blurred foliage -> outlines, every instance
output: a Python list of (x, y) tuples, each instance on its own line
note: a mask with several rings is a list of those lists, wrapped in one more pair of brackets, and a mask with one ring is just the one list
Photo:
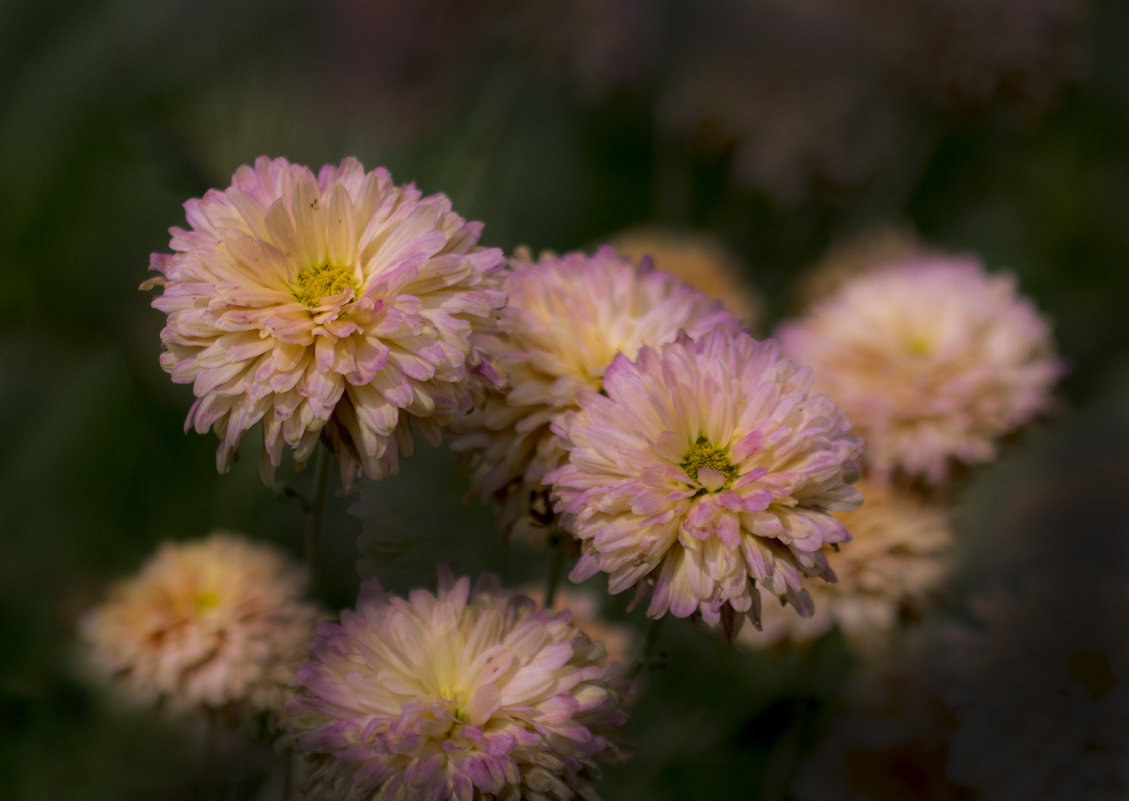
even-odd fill
[[(1089, 72), (1044, 113), (1032, 115), (1001, 102), (970, 112), (896, 101), (907, 134), (877, 173), (850, 186), (814, 181), (802, 198), (784, 201), (733, 176), (725, 143), (711, 149), (659, 123), (658, 104), (692, 50), (683, 43), (697, 4), (641, 4), (649, 39), (607, 86), (591, 79), (605, 54), (578, 49), (599, 39), (582, 26), (576, 40), (545, 42), (533, 35), (556, 29), (554, 12), (517, 18), (509, 3), (431, 2), (427, 17), (405, 3), (136, 0), (11, 0), (0, 6), (0, 397), (0, 414), (12, 424), (0, 461), (4, 559), (0, 560), (0, 798), (40, 801), (231, 798), (202, 779), (171, 733), (105, 706), (76, 671), (72, 644), (76, 621), (115, 577), (134, 570), (161, 539), (198, 537), (218, 527), (245, 532), (301, 553), (306, 522), (300, 508), (260, 484), (252, 436), (230, 475), (215, 474), (213, 437), (181, 433), (191, 391), (172, 384), (157, 363), (162, 318), (136, 286), (147, 277), (148, 253), (167, 249), (169, 225), (183, 225), (182, 201), (227, 184), (234, 168), (266, 153), (317, 166), (355, 154), (367, 167), (388, 166), (396, 180), (447, 193), (461, 215), (485, 222), (484, 245), (585, 249), (631, 224), (658, 223), (710, 230), (742, 257), (772, 324), (799, 311), (792, 290), (798, 278), (833, 243), (887, 222), (912, 225), (923, 240), (947, 249), (978, 252), (992, 269), (1010, 269), (1050, 319), (1072, 371), (1063, 386), (1063, 415), (1084, 421), (1033, 438), (1069, 444), (1019, 446), (968, 491), (960, 525), (978, 538), (994, 537), (993, 497), (1021, 498), (1100, 453), (1113, 464), (1119, 455), (1090, 445), (1094, 429), (1126, 435), (1129, 367), (1124, 346), (1129, 223), (1129, 9), (1116, 0), (1095, 3), (1084, 43)], [(668, 621), (663, 634), (664, 665), (653, 670), (630, 729), (639, 746), (633, 763), (609, 771), (600, 786), (607, 799), (785, 798), (797, 760), (811, 746), (851, 660), (836, 636), (804, 655), (765, 656), (727, 647), (684, 621)], [(357, 550), (361, 523), (346, 511), (356, 499), (332, 498), (322, 588), (332, 606), (352, 605), (361, 570), (399, 589), (434, 580), (431, 563), (442, 559), (459, 572), (499, 570), (508, 581), (539, 580), (547, 570), (540, 557), (500, 546), (487, 508), (461, 500), (468, 488), (446, 452), (421, 444), (400, 475), (369, 491), (385, 515), (376, 527), (392, 542), (419, 535), (423, 551)], [(610, 612), (642, 630), (646, 622), (616, 598)], [(279, 480), (306, 493), (313, 477), (285, 469)], [(572, 56), (590, 58), (577, 80)], [(255, 798), (255, 776), (236, 795)]]

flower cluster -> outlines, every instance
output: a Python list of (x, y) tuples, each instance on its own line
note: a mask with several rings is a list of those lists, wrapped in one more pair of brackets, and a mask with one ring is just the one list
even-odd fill
[(637, 263), (616, 254), (606, 245), (590, 256), (578, 252), (559, 256), (547, 254), (535, 262), (524, 256), (515, 259), (507, 281), (509, 301), (499, 324), (500, 334), (479, 336), (480, 347), (508, 374), (509, 391), (489, 394), (483, 408), (455, 421), (452, 448), (466, 456), (484, 497), (492, 497), (500, 507), (500, 524), (507, 534), (549, 514), (544, 475), (564, 462), (564, 451), (550, 427), (562, 413), (576, 408), (578, 394), (585, 390), (600, 391), (603, 373), (618, 353), (633, 359), (643, 344), (657, 346), (673, 341), (681, 330), (695, 338), (715, 329), (737, 331), (742, 323), (720, 305), (668, 274), (653, 270), (649, 258)]
[(476, 384), (498, 378), (469, 342), (472, 332), (488, 329), (505, 300), (493, 276), (504, 264), (499, 250), (476, 248), (481, 227), (454, 214), (445, 195), (422, 196), (413, 186), (395, 187), (385, 169), (366, 172), (353, 158), (314, 174), (307, 167), (262, 157), (234, 173), (231, 187), (185, 203), (190, 230), (172, 228), (172, 254), (153, 254), (150, 267), (161, 274), (144, 285), (164, 287), (152, 305), (168, 315), (161, 364), (177, 383), (191, 383), (196, 397), (185, 424), (200, 433), (214, 428), (220, 439), (216, 467), (227, 470), (246, 431), (263, 421), (262, 473), (269, 484), (288, 444), (300, 465), (308, 459), (321, 437), (336, 453), (347, 488), (359, 472), (377, 479), (397, 470), (399, 452), (410, 453), (412, 425), (431, 441), (438, 441), (440, 427), (472, 402)]
[(635, 361), (618, 355), (603, 376), (604, 395), (589, 391), (580, 395), (580, 408), (559, 418), (553, 426), (568, 452), (568, 463), (547, 475), (567, 527), (581, 542), (582, 554), (570, 577), (579, 582), (602, 570), (609, 574), (609, 591), (615, 594), (635, 586), (642, 597), (650, 593), (650, 617), (701, 615), (708, 623), (739, 627), (744, 616), (759, 620), (759, 587), (810, 615), (811, 601), (801, 582), (804, 576), (834, 577), (822, 550), (825, 543), (846, 542), (850, 534), (828, 511), (855, 509), (861, 495), (849, 485), (857, 479), (861, 441), (848, 433), (849, 421), (825, 396), (809, 394), (811, 372), (781, 358), (775, 341), (758, 342), (744, 333), (713, 332), (695, 341), (684, 335), (660, 350), (644, 347)]
[(90, 666), (124, 701), (141, 706), (157, 706), (176, 713), (210, 710), (258, 712), (278, 710), (294, 672), (306, 656), (306, 646), (322, 613), (304, 598), (306, 571), (274, 547), (220, 531), (198, 542), (166, 543), (137, 575), (118, 583), (107, 601), (84, 616), (81, 627)]
[(402, 798), (434, 799), (595, 799), (590, 783), (599, 763), (616, 763), (625, 756), (618, 729), (627, 719), (620, 702), (621, 671), (606, 661), (603, 645), (590, 641), (571, 621), (568, 613), (539, 609), (531, 599), (501, 589), (492, 577), (481, 578), (474, 586), (442, 569), (437, 594), (416, 589), (407, 600), (387, 594), (373, 579), (363, 584), (356, 612), (343, 611), (340, 623), (321, 624), (312, 646), (313, 659), (300, 669), (296, 680), (301, 692), (285, 706), (292, 740), (307, 756), (309, 798), (348, 801)]
[(1017, 295), (1013, 277), (989, 275), (972, 259), (928, 257), (884, 266), (846, 283), (837, 294), (816, 305), (802, 320), (784, 325), (778, 333), (785, 354), (813, 368), (816, 388), (832, 397), (850, 417), (866, 441), (866, 466), (874, 478), (883, 482), (897, 471), (939, 484), (947, 478), (952, 462), (978, 463), (994, 457), (997, 440), (1048, 407), (1051, 388), (1063, 369), (1055, 357), (1048, 326), (1028, 301)]

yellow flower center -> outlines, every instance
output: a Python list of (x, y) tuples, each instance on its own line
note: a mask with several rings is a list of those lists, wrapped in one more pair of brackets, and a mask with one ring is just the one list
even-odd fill
[(913, 355), (922, 356), (930, 354), (933, 349), (932, 343), (922, 335), (911, 338), (906, 347), (908, 352)]
[[(711, 491), (715, 492), (730, 487), (737, 474), (737, 468), (730, 462), (728, 450), (715, 446), (703, 435), (699, 435), (694, 444), (687, 450), (679, 464), (689, 477), (703, 487), (702, 492)], [(703, 483), (699, 478), (699, 471), (704, 468), (710, 468), (719, 472), (724, 476), (724, 483), (717, 487), (707, 486), (716, 482)]]
[(194, 603), (197, 610), (201, 611), (213, 608), (217, 606), (219, 601), (218, 595), (214, 592), (208, 591), (198, 592), (194, 597)]
[(304, 267), (299, 271), (295, 284), (292, 288), (294, 298), (307, 307), (314, 308), (320, 305), (324, 298), (339, 294), (348, 287), (353, 288), (355, 296), (360, 290), (352, 267), (341, 265), (319, 264)]

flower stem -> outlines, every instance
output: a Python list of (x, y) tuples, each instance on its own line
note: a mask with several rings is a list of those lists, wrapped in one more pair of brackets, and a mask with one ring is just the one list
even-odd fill
[(642, 655), (631, 672), (630, 677), (633, 678), (649, 663), (653, 660), (657, 653), (660, 636), (665, 615), (662, 617), (652, 619), (648, 628), (645, 640), (644, 650)]
[(568, 542), (564, 533), (555, 529), (550, 535), (551, 547), (553, 551), (544, 603), (545, 608), (551, 608), (554, 601), (564, 567)]
[(310, 506), (310, 522), (308, 530), (306, 556), (309, 573), (308, 580), (310, 593), (316, 592), (321, 561), (321, 543), (325, 509), (332, 464), (328, 449), (323, 446), (317, 449), (315, 468), (316, 473), (314, 498)]

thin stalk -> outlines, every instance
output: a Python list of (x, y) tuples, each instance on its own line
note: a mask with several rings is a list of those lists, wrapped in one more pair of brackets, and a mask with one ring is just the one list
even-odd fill
[(310, 592), (316, 592), (321, 561), (321, 548), (325, 509), (332, 466), (332, 460), (327, 448), (322, 446), (317, 449), (315, 469), (315, 491), (310, 511), (310, 521), (307, 538), (306, 560), (309, 572), (308, 580)]
[(563, 571), (566, 558), (566, 552), (568, 543), (564, 534), (555, 530), (550, 536), (553, 551), (544, 603), (545, 608), (551, 608), (553, 604)]
[(634, 678), (640, 673), (644, 666), (650, 663), (656, 655), (659, 640), (665, 615), (662, 617), (652, 619), (648, 628), (645, 640), (644, 650), (642, 655), (631, 672), (630, 677)]

